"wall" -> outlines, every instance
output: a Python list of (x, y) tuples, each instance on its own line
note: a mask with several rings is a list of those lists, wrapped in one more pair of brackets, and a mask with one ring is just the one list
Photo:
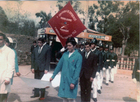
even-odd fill
[(19, 65), (22, 64), (23, 65), (28, 64), (26, 65), (31, 64), (31, 56), (30, 51), (31, 45), (32, 45), (34, 40), (35, 40), (37, 39), (30, 36), (20, 35), (10, 34), (6, 34), (7, 37), (10, 37), (17, 41), (17, 47), (15, 49), (17, 52)]

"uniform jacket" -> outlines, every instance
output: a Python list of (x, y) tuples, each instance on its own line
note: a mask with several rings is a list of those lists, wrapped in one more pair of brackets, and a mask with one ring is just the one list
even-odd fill
[(101, 62), (102, 60), (101, 65), (101, 71), (104, 66), (105, 56), (105, 52), (104, 51), (100, 51), (102, 55), (102, 59)]
[(50, 54), (51, 56), (50, 51), (50, 47), (46, 44), (45, 44), (42, 49), (41, 53), (38, 53), (39, 46), (34, 49), (32, 57), (32, 61), (31, 68), (33, 69), (34, 67), (34, 70), (44, 71), (45, 70), (49, 70), (50, 62)]
[(104, 57), (104, 66), (107, 70), (109, 68), (110, 64), (110, 52), (105, 52)]
[(7, 80), (7, 81), (11, 81), (12, 76), (15, 68), (15, 52), (10, 48), (5, 45), (0, 49), (0, 94), (8, 94), (6, 93), (10, 92), (11, 83), (7, 85), (5, 85), (4, 81)]
[[(82, 61), (82, 57), (80, 53), (79, 54), (78, 50), (74, 50), (76, 51), (69, 57), (67, 56), (69, 56), (69, 52), (65, 52), (62, 56), (57, 65), (57, 66), (54, 71), (53, 74), (52, 78), (54, 79), (54, 78), (59, 71), (61, 71), (61, 78), (59, 90), (58, 95), (60, 97), (67, 98), (71, 98), (75, 99), (77, 95), (78, 84), (78, 80), (81, 69)], [(71, 91), (70, 86), (71, 83), (75, 85), (74, 90), (73, 88)]]
[(85, 50), (84, 48), (81, 52), (80, 47), (78, 50), (80, 54), (82, 54), (86, 51)]
[(83, 75), (85, 75), (85, 79), (86, 77), (87, 79), (91, 77), (95, 78), (96, 73), (97, 69), (97, 55), (92, 52), (91, 51), (87, 59), (85, 56), (85, 51), (82, 55), (83, 59), (82, 64), (82, 68), (80, 73), (80, 77)]
[(102, 66), (103, 62), (102, 64), (103, 60), (102, 53), (98, 50), (96, 49), (93, 51), (92, 52), (97, 55), (98, 58), (97, 63), (98, 63), (97, 67), (97, 71), (100, 72), (101, 69), (102, 71), (102, 68), (103, 64)]
[(110, 53), (110, 67), (113, 68), (114, 68), (115, 65), (116, 67), (117, 61), (117, 54), (113, 52), (114, 53)]
[(132, 79), (135, 78), (136, 78), (136, 80), (140, 82), (140, 72), (137, 71), (140, 70), (139, 63), (140, 63), (140, 59), (136, 59), (135, 65), (133, 71), (132, 75)]

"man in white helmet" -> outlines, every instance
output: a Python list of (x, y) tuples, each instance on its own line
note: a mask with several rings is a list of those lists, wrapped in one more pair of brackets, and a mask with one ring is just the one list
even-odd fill
[[(14, 50), (15, 54), (15, 67), (16, 75), (19, 76), (20, 76), (19, 68), (18, 65), (18, 61), (17, 54), (14, 48), (13, 43), (13, 39), (11, 37), (7, 37), (6, 40), (6, 41), (5, 45), (9, 47), (13, 50)], [(11, 85), (13, 82), (13, 78), (11, 81)]]

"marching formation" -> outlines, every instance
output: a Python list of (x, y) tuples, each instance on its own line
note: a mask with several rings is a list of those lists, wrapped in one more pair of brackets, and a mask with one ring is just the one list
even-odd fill
[[(104, 73), (105, 75), (106, 85), (109, 85), (109, 81), (114, 84), (114, 75), (117, 61), (117, 57), (116, 53), (113, 52), (113, 46), (109, 46), (108, 44), (105, 45), (101, 42), (98, 43), (97, 39), (95, 38), (90, 41), (84, 42), (81, 43), (80, 48), (76, 47), (77, 43), (73, 37), (69, 37), (66, 42), (66, 47), (61, 49), (59, 52), (59, 55), (61, 52), (61, 57), (58, 59), (60, 59), (55, 69), (51, 78), (50, 79), (51, 82), (60, 71), (61, 73), (61, 77), (59, 89), (58, 96), (62, 98), (64, 102), (75, 102), (75, 99), (77, 95), (78, 85), (79, 82), (81, 93), (81, 102), (90, 102), (91, 97), (95, 102), (97, 102), (97, 93), (101, 94)], [(50, 50), (49, 46), (45, 43), (44, 39), (40, 38), (38, 40), (38, 46), (33, 46), (35, 47), (33, 51), (32, 52), (32, 64), (31, 69), (35, 76), (35, 79), (41, 79), (44, 73), (45, 75), (49, 70), (48, 65), (49, 67), (50, 57)], [(34, 95), (30, 97), (32, 98), (42, 96), (38, 99), (40, 100), (44, 100), (45, 98), (45, 89), (40, 89), (35, 88), (34, 91)], [(91, 91), (93, 94), (92, 98), (91, 96)], [(39, 91), (40, 90), (41, 94), (40, 96)]]
[[(79, 51), (83, 57), (82, 67), (80, 75), (80, 79), (81, 95), (81, 101), (84, 102), (90, 102), (91, 90), (93, 90), (93, 94), (92, 99), (93, 97), (94, 102), (97, 102), (97, 93), (101, 94), (102, 85), (103, 81), (103, 75), (105, 74), (106, 85), (109, 85), (109, 80), (112, 84), (114, 81), (114, 75), (117, 62), (117, 54), (113, 52), (113, 46), (110, 46), (110, 48), (108, 44), (107, 44), (104, 46), (100, 41), (98, 45), (99, 47), (98, 49), (97, 45), (97, 41), (95, 37), (91, 42), (87, 42), (84, 44), (82, 42), (80, 50)], [(86, 47), (84, 49), (83, 45), (84, 46)]]

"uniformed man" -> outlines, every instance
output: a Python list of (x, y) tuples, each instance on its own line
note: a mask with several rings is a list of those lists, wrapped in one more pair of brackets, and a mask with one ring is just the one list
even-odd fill
[(100, 95), (101, 93), (100, 80), (99, 74), (102, 64), (101, 66), (102, 62), (102, 59), (103, 61), (102, 56), (102, 55), (100, 51), (96, 49), (97, 43), (97, 41), (95, 37), (93, 40), (92, 38), (91, 45), (91, 51), (97, 55), (98, 56), (97, 63), (98, 63), (97, 67), (96, 78), (95, 76), (94, 80), (92, 84), (93, 90), (93, 98), (94, 102), (97, 102), (97, 91)]
[(114, 83), (114, 70), (117, 63), (117, 55), (118, 54), (114, 53), (113, 48), (113, 46), (110, 46), (110, 63), (109, 70), (110, 82), (113, 83)]
[(99, 75), (100, 77), (100, 86), (102, 90), (103, 75), (103, 70), (104, 60), (104, 56), (105, 52), (103, 50), (103, 45), (101, 41), (99, 44), (99, 51), (100, 51), (102, 55), (102, 59), (103, 59), (101, 63), (101, 67)]
[(85, 51), (85, 43), (83, 41), (80, 45), (80, 48), (78, 50), (80, 54), (84, 53)]
[(137, 102), (140, 102), (140, 67), (139, 66), (140, 62), (140, 58), (139, 55), (135, 62), (135, 64), (132, 75), (133, 82), (136, 84), (137, 90)]
[(103, 70), (104, 70), (106, 74), (105, 78), (106, 76), (105, 80), (106, 78), (106, 85), (110, 85), (108, 84), (109, 82), (109, 72), (110, 58), (110, 52), (108, 51), (109, 49), (109, 45), (107, 43), (105, 46), (104, 55), (104, 59), (103, 57), (104, 63)]

